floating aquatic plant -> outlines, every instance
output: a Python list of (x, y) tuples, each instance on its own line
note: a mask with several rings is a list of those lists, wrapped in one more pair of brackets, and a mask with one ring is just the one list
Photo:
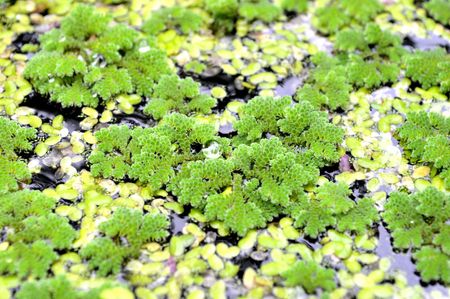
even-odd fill
[(436, 113), (427, 113), (423, 111), (422, 112), (408, 113), (407, 120), (397, 131), (398, 136), (403, 147), (408, 150), (411, 158), (415, 161), (433, 163), (434, 166), (442, 171), (441, 175), (447, 187), (450, 186), (450, 178), (449, 173), (450, 163), (450, 144), (448, 138), (450, 131), (450, 118), (444, 116)]
[(92, 6), (79, 5), (61, 21), (61, 28), (52, 30), (40, 37), (41, 49), (28, 63), (24, 75), (40, 93), (49, 95), (51, 100), (61, 103), (62, 107), (79, 106), (97, 107), (99, 103), (103, 104), (117, 95), (135, 93), (149, 96), (154, 85), (162, 75), (172, 73), (161, 51), (155, 48), (144, 39), (140, 38), (137, 31), (123, 24), (111, 25), (111, 16), (96, 12)]
[[(0, 298), (177, 298), (274, 297), (281, 298), (314, 297), (347, 298), (427, 297), (425, 287), (408, 285), (396, 262), (388, 262), (409, 252), (422, 281), (446, 286), (450, 283), (449, 202), (449, 135), (447, 95), (450, 89), (450, 61), (444, 45), (449, 36), (445, 1), (431, 0), (417, 6), (410, 1), (198, 0), (165, 3), (107, 0), (88, 5), (67, 1), (20, 1), (4, 3), (0, 15), (0, 115), (0, 251)], [(397, 253), (381, 256), (390, 243), (381, 224), (385, 224)]]
[(449, 73), (450, 55), (442, 48), (438, 48), (428, 51), (416, 51), (404, 57), (404, 62), (406, 66), (406, 76), (419, 83), (425, 90), (433, 86), (439, 86), (443, 92), (448, 92), (450, 87), (449, 82)]
[(430, 13), (432, 17), (445, 25), (446, 24), (450, 24), (450, 4), (448, 1), (444, 0), (431, 0), (424, 3), (424, 5), (425, 9)]
[(203, 24), (202, 17), (193, 11), (187, 8), (179, 6), (172, 7), (168, 7), (152, 12), (151, 16), (142, 26), (142, 30), (146, 33), (153, 35), (168, 29), (176, 29), (180, 30), (184, 34), (188, 34), (191, 32), (196, 32), (202, 29), (201, 27)]
[(96, 269), (99, 275), (106, 275), (111, 272), (115, 274), (119, 272), (123, 263), (126, 259), (137, 255), (142, 245), (149, 241), (156, 240), (161, 240), (168, 235), (167, 229), (169, 224), (166, 217), (158, 212), (148, 213), (144, 215), (139, 211), (127, 208), (120, 208), (114, 212), (110, 219), (100, 224), (99, 229), (105, 236), (94, 240), (81, 249), (80, 255), (88, 260), (90, 269)]
[(349, 0), (342, 1), (332, 1), (331, 5), (324, 6), (317, 9), (314, 14), (315, 19), (314, 21), (317, 27), (322, 33), (329, 34), (335, 33), (353, 21), (360, 24), (364, 24), (374, 19), (374, 18), (379, 12), (383, 10), (383, 7), (378, 0), (366, 0), (357, 2)]
[(285, 272), (283, 272), (282, 276), (285, 280), (287, 286), (301, 286), (309, 293), (313, 293), (316, 289), (321, 288), (327, 291), (333, 290), (336, 286), (334, 279), (333, 280), (334, 275), (333, 270), (324, 268), (319, 265), (313, 261), (299, 261), (292, 266)]
[(395, 192), (390, 195), (389, 200), (385, 206), (383, 217), (392, 233), (394, 240), (394, 246), (402, 249), (415, 248), (413, 256), (417, 261), (417, 269), (419, 270), (424, 281), (432, 281), (441, 280), (448, 283), (450, 278), (448, 268), (450, 262), (448, 242), (444, 241), (448, 238), (449, 227), (447, 222), (450, 217), (450, 197), (447, 193), (439, 191), (432, 187), (428, 187), (424, 191), (415, 193), (409, 195), (402, 192)]

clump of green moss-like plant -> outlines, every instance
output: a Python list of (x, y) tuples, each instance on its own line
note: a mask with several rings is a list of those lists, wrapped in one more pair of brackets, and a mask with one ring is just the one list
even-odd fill
[(402, 249), (413, 248), (413, 256), (416, 261), (417, 268), (425, 282), (436, 281), (442, 281), (446, 283), (450, 283), (450, 245), (449, 241), (450, 231), (450, 227), (448, 223), (450, 216), (450, 196), (448, 193), (439, 191), (433, 187), (428, 187), (423, 191), (411, 194), (400, 192), (395, 192), (391, 194), (387, 203), (383, 214), (383, 218), (392, 232), (394, 247)]
[(133, 93), (145, 96), (150, 96), (154, 86), (162, 75), (171, 73), (164, 53), (153, 46), (151, 42), (141, 37), (137, 31), (123, 24), (111, 24), (111, 16), (97, 12), (92, 6), (78, 5), (72, 12), (61, 21), (61, 28), (54, 29), (40, 37), (41, 49), (27, 64), (24, 75), (39, 93), (49, 95), (50, 100), (60, 103), (63, 107), (78, 106), (87, 106), (96, 107), (99, 103), (103, 104), (120, 94), (128, 94)]

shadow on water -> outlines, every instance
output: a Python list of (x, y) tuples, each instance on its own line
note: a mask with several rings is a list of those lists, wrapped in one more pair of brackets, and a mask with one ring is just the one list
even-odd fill
[(410, 251), (404, 252), (398, 252), (394, 251), (391, 242), (391, 238), (390, 234), (382, 223), (378, 227), (379, 243), (376, 250), (377, 255), (382, 258), (387, 258), (391, 261), (391, 265), (390, 269), (394, 271), (399, 271), (405, 274), (407, 281), (409, 285), (416, 285), (420, 284), (424, 288), (427, 293), (434, 291), (439, 291), (445, 295), (445, 296), (449, 296), (447, 289), (442, 284), (436, 283), (430, 284), (422, 282), (414, 264), (412, 259), (412, 255)]
[(289, 77), (283, 81), (280, 85), (275, 88), (275, 95), (278, 96), (294, 96), (296, 93), (297, 89), (301, 86), (302, 82), (301, 78), (295, 77)]
[(36, 115), (40, 118), (45, 122), (50, 122), (58, 115), (62, 115), (64, 118), (64, 125), (70, 132), (80, 130), (80, 126), (79, 124), (82, 119), (81, 114), (81, 108), (76, 107), (70, 108), (64, 108), (58, 103), (54, 102), (50, 102), (48, 98), (39, 94), (39, 93), (33, 91), (28, 95), (26, 96), (24, 101), (22, 105), (36, 110)]
[(55, 170), (50, 168), (51, 167), (42, 167), (40, 172), (35, 174), (33, 174), (31, 184), (27, 186), (29, 189), (38, 190), (42, 191), (43, 190), (47, 188), (55, 188), (59, 182), (56, 178), (55, 174)]
[(429, 38), (421, 38), (417, 36), (406, 36), (403, 41), (403, 45), (407, 48), (413, 50), (413, 49), (420, 50), (431, 50), (436, 48), (439, 47), (445, 48), (447, 52), (450, 52), (450, 42), (447, 40), (441, 37), (432, 34)]
[(12, 45), (14, 48), (14, 52), (17, 53), (26, 53), (21, 50), (22, 47), (26, 44), (38, 44), (39, 42), (39, 35), (35, 32), (25, 32), (20, 34), (19, 34), (12, 43)]
[(143, 102), (140, 106), (136, 108), (134, 112), (130, 114), (120, 113), (114, 114), (113, 118), (115, 118), (114, 124), (124, 124), (133, 127), (150, 127), (155, 125), (156, 123), (152, 118), (144, 114), (143, 110), (145, 105), (148, 102), (144, 101)]

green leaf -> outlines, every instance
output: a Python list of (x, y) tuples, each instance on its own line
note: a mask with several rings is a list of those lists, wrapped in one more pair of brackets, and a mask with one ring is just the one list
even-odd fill
[(59, 299), (76, 299), (81, 298), (80, 292), (76, 290), (71, 284), (69, 280), (63, 276), (56, 276), (56, 277), (48, 279), (36, 281), (29, 281), (25, 282), (16, 295), (17, 299), (28, 299), (32, 298), (41, 299), (46, 299), (50, 298)]
[(181, 79), (176, 75), (164, 75), (154, 88), (152, 97), (153, 97), (144, 109), (144, 113), (149, 115), (156, 119), (161, 119), (162, 117), (170, 112), (179, 112), (184, 114), (188, 114), (192, 112), (207, 113), (211, 113), (211, 108), (215, 106), (216, 100), (208, 96), (200, 94), (200, 84), (197, 83), (190, 78), (185, 79)]
[(52, 247), (42, 240), (40, 240), (28, 245), (20, 242), (12, 245), (5, 251), (0, 252), (0, 272), (3, 273), (15, 274), (20, 278), (24, 278), (30, 275), (39, 278), (47, 277), (47, 273), (52, 263), (57, 259), (58, 255), (53, 251)]
[(137, 257), (142, 246), (149, 241), (159, 241), (168, 236), (167, 230), (169, 225), (168, 218), (159, 212), (154, 212), (143, 214), (141, 211), (133, 209), (120, 207), (114, 212), (110, 219), (100, 224), (99, 230), (104, 233), (106, 237), (97, 238), (89, 243), (80, 250), (80, 255), (84, 258), (88, 260), (89, 268), (97, 270), (97, 274), (104, 277), (110, 273), (117, 274), (125, 261), (132, 257)]
[(265, 22), (272, 22), (278, 19), (282, 14), (281, 8), (273, 4), (267, 0), (261, 0), (256, 3), (247, 2), (241, 3), (238, 11), (240, 16), (249, 21), (257, 20), (261, 20)]
[(433, 240), (433, 244), (438, 245), (440, 246), (442, 250), (445, 254), (450, 255), (450, 237), (449, 239), (450, 233), (450, 226), (448, 225), (444, 225), (441, 229), (439, 233), (435, 236)]
[(281, 3), (281, 7), (286, 11), (300, 13), (307, 12), (308, 2), (307, 0), (283, 0)]
[(27, 164), (22, 161), (11, 161), (0, 155), (0, 195), (8, 192), (15, 191), (19, 189), (19, 182), (23, 182), (27, 181), (32, 178), (29, 170)]
[[(96, 93), (105, 101), (109, 100), (114, 96), (123, 93), (130, 93), (134, 90), (131, 82), (131, 78), (126, 69), (118, 69), (115, 67), (107, 67), (105, 68), (99, 69), (101, 74), (98, 78), (88, 83), (93, 83), (92, 87), (92, 91)], [(86, 75), (89, 76), (89, 74)]]
[(96, 53), (101, 55), (108, 63), (119, 62), (123, 57), (122, 53), (132, 49), (136, 42), (138, 37), (138, 32), (135, 30), (123, 24), (119, 24), (109, 28), (102, 33), (100, 37), (91, 41), (89, 47)]
[(244, 137), (249, 141), (256, 141), (268, 133), (271, 134), (278, 134), (278, 120), (283, 119), (285, 107), (288, 107), (292, 100), (288, 97), (284, 97), (277, 99), (270, 97), (255, 97), (248, 102), (247, 104), (243, 106), (239, 112), (239, 120), (234, 124), (234, 128), (237, 130), (238, 134)]
[(138, 250), (145, 243), (151, 241), (160, 241), (168, 235), (167, 229), (169, 224), (166, 217), (162, 214), (158, 212), (147, 213), (145, 215), (140, 211), (129, 208), (120, 208), (115, 211), (110, 219), (102, 223), (99, 227), (100, 231), (104, 232), (109, 237), (113, 238), (118, 237), (125, 238), (133, 250)]
[(48, 214), (48, 215), (37, 217), (35, 216), (29, 217), (23, 221), (23, 228), (10, 237), (10, 239), (16, 242), (20, 240), (24, 242), (31, 242), (41, 240), (45, 240), (47, 244), (51, 245), (57, 249), (63, 249), (71, 247), (71, 245), (76, 236), (76, 232), (68, 222), (66, 218), (53, 214)]
[(405, 56), (404, 62), (406, 66), (406, 76), (410, 78), (414, 81), (419, 82), (422, 86), (422, 88), (427, 89), (433, 86), (438, 86), (440, 82), (439, 79), (441, 77), (441, 73), (446, 71), (445, 67), (444, 69), (441, 68), (448, 65), (442, 62), (448, 63), (450, 60), (450, 55), (442, 48), (438, 48), (428, 51), (416, 51), (409, 55)]
[(375, 208), (372, 200), (368, 198), (363, 198), (357, 202), (357, 205), (346, 213), (339, 216), (337, 223), (337, 227), (339, 231), (353, 231), (357, 233), (361, 234), (367, 231), (375, 222), (379, 220), (378, 210)]
[(406, 193), (400, 192), (392, 192), (389, 197), (389, 201), (384, 205), (385, 211), (383, 214), (383, 218), (386, 222), (388, 227), (392, 232), (394, 239), (394, 246), (398, 248), (408, 248), (411, 246), (420, 247), (424, 241), (422, 235), (428, 233), (429, 230), (426, 223), (416, 209), (418, 203), (414, 198), (410, 198)]
[(184, 34), (188, 34), (191, 32), (196, 32), (200, 30), (203, 23), (202, 17), (193, 11), (184, 7), (180, 6), (174, 6), (170, 7), (162, 8), (153, 12), (148, 20), (143, 24), (142, 29), (145, 32), (152, 35), (160, 33), (162, 31), (169, 29), (176, 29), (180, 30)]
[(336, 224), (336, 219), (330, 210), (325, 210), (320, 206), (320, 202), (305, 195), (299, 197), (297, 204), (290, 208), (292, 215), (295, 220), (295, 226), (304, 228), (304, 233), (309, 236), (316, 239), (318, 235), (326, 230), (327, 227)]
[(419, 203), (416, 207), (417, 211), (426, 217), (434, 218), (432, 219), (438, 223), (443, 223), (450, 219), (450, 194), (442, 192), (433, 187), (429, 187), (419, 193), (415, 193), (413, 197)]
[(428, 246), (426, 246), (414, 254), (413, 257), (417, 260), (416, 265), (417, 268), (420, 273), (421, 277), (425, 282), (436, 281), (442, 281), (445, 283), (450, 283), (450, 257), (439, 250)]
[(86, 63), (83, 59), (79, 59), (76, 55), (70, 54), (64, 54), (56, 52), (41, 52), (37, 54), (28, 62), (24, 71), (24, 77), (31, 80), (43, 79), (50, 80), (54, 77), (70, 77), (76, 74), (82, 74), (86, 73), (87, 69)]
[(134, 88), (134, 92), (140, 95), (151, 97), (154, 86), (160, 79), (164, 75), (172, 74), (172, 71), (169, 66), (167, 58), (164, 52), (148, 45), (148, 43), (142, 43), (137, 45), (133, 51), (128, 51), (121, 62), (121, 66), (125, 67), (131, 77), (132, 83)]
[(217, 194), (225, 188), (231, 185), (232, 179), (231, 171), (232, 171), (233, 164), (227, 160), (219, 158), (220, 159), (209, 159), (202, 161), (195, 161), (184, 164), (181, 170), (173, 180), (169, 183), (169, 189), (178, 197), (178, 201), (183, 204), (189, 204), (195, 207), (201, 208), (205, 206), (206, 202), (203, 200), (211, 195)]
[(450, 118), (434, 112), (428, 113), (422, 111), (407, 114), (407, 120), (396, 132), (399, 139), (400, 143), (410, 156), (412, 161), (427, 162), (434, 163), (435, 168), (441, 168), (445, 178), (445, 174), (450, 167), (450, 153), (448, 136), (450, 133)]
[(408, 248), (411, 246), (418, 248), (422, 245), (427, 245), (431, 244), (436, 235), (444, 229), (446, 221), (450, 218), (450, 196), (443, 192), (439, 191), (433, 187), (427, 187), (424, 191), (408, 195), (406, 193), (398, 192), (391, 193), (389, 200), (385, 206), (385, 211), (382, 215), (392, 233), (394, 240), (394, 246), (398, 248)]
[(28, 151), (32, 149), (32, 145), (31, 140), (36, 138), (36, 130), (31, 128), (26, 128), (21, 126), (16, 122), (0, 116), (0, 153), (2, 157), (6, 159), (13, 160), (17, 159), (18, 153), (24, 151)]
[(345, 183), (340, 183), (336, 184), (329, 182), (327, 182), (321, 186), (317, 190), (317, 199), (320, 200), (320, 204), (323, 208), (328, 209), (335, 214), (346, 213), (356, 205), (349, 197), (351, 191)]
[(37, 216), (35, 217), (44, 216), (50, 214), (55, 206), (55, 200), (38, 191), (23, 190), (0, 195), (0, 227), (10, 227), (17, 231), (21, 229), (24, 225), (23, 221), (28, 217)]
[(98, 98), (94, 96), (88, 88), (82, 83), (81, 79), (79, 79), (74, 81), (72, 85), (68, 86), (58, 86), (53, 89), (53, 93), (50, 98), (55, 101), (60, 103), (64, 107), (72, 107), (70, 106), (83, 107), (83, 106), (96, 107), (98, 104)]
[(423, 4), (425, 8), (432, 17), (445, 25), (449, 25), (450, 23), (450, 2), (445, 0), (431, 0)]
[(215, 220), (223, 220), (225, 225), (240, 236), (245, 236), (248, 231), (255, 228), (262, 227), (276, 215), (273, 211), (278, 210), (275, 206), (263, 201), (258, 191), (258, 181), (254, 179), (244, 183), (243, 184), (242, 177), (237, 175), (233, 181), (233, 187), (230, 193), (226, 192), (214, 195), (208, 197), (205, 209), (205, 215), (210, 221)]
[(129, 256), (129, 248), (118, 246), (114, 241), (107, 237), (101, 237), (95, 239), (89, 243), (79, 251), (80, 256), (88, 260), (88, 265), (90, 270), (96, 270), (96, 273), (100, 276), (105, 276), (111, 273), (115, 274), (121, 271), (121, 267), (127, 256)]
[(334, 271), (331, 269), (327, 269), (319, 265), (315, 262), (311, 261), (298, 261), (286, 271), (280, 275), (285, 279), (285, 283), (287, 287), (301, 286), (307, 293), (311, 294), (315, 291), (320, 288), (326, 291), (330, 291), (336, 288), (336, 284), (334, 280)]
[(269, 139), (263, 139), (258, 143), (254, 143), (249, 146), (245, 145), (240, 145), (233, 153), (232, 160), (236, 168), (241, 170), (247, 179), (256, 178), (261, 183), (260, 191), (264, 199), (274, 204), (284, 206), (288, 205), (291, 197), (303, 192), (303, 187), (316, 179), (318, 174), (315, 169), (301, 164), (296, 161), (296, 155), (283, 145), (277, 137)]
[(357, 1), (347, 0), (341, 0), (340, 3), (344, 10), (346, 14), (350, 15), (355, 19), (361, 22), (367, 22), (373, 19), (379, 12), (383, 10), (383, 5), (377, 0), (361, 0)]
[(349, 22), (350, 18), (345, 14), (343, 14), (341, 9), (337, 6), (331, 5), (332, 6), (322, 7), (316, 10), (314, 15), (313, 24), (318, 28), (321, 33), (328, 34), (334, 33), (336, 32)]
[(76, 6), (68, 16), (64, 18), (61, 22), (61, 28), (65, 35), (75, 37), (80, 39), (84, 39), (92, 35), (98, 35), (105, 31), (109, 22), (110, 22), (111, 18), (110, 16), (101, 14), (96, 12), (93, 6), (85, 5), (81, 4)]
[(144, 183), (148, 183), (153, 190), (157, 190), (166, 183), (173, 177), (174, 173), (172, 166), (176, 164), (173, 158), (174, 156), (174, 150), (170, 139), (166, 136), (158, 134), (150, 130), (141, 131), (133, 131), (133, 138), (131, 146), (140, 150), (133, 151), (132, 162), (128, 175), (130, 178), (138, 180)]
[(120, 126), (116, 125), (111, 126), (97, 131), (95, 135), (97, 139), (97, 147), (92, 152), (89, 158), (89, 162), (91, 163), (91, 171), (94, 176), (101, 176), (108, 178), (122, 179), (128, 174), (131, 162), (131, 153), (128, 147), (131, 137), (131, 132), (130, 128), (124, 125)]

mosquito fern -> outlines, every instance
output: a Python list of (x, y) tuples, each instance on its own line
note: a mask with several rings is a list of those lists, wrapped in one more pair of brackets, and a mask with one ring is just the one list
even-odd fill
[(180, 31), (184, 34), (188, 34), (191, 32), (196, 32), (200, 30), (203, 23), (202, 17), (193, 11), (187, 8), (179, 6), (174, 6), (172, 7), (162, 8), (156, 11), (152, 12), (151, 17), (143, 24), (142, 29), (145, 33), (152, 34), (157, 34), (165, 30), (172, 29), (176, 29)]
[(114, 213), (110, 219), (100, 224), (99, 229), (105, 236), (96, 239), (85, 246), (80, 252), (81, 256), (87, 259), (91, 269), (97, 269), (99, 275), (104, 276), (111, 272), (117, 274), (123, 262), (130, 257), (137, 256), (142, 245), (150, 241), (160, 241), (168, 235), (167, 229), (169, 224), (167, 218), (159, 212), (153, 212), (144, 214), (140, 211), (128, 208), (119, 208)]
[(358, 24), (364, 24), (373, 20), (378, 13), (383, 10), (383, 7), (378, 0), (366, 0), (357, 2), (350, 0), (345, 0), (341, 1), (333, 1), (330, 5), (318, 8), (315, 12), (313, 22), (322, 34), (334, 34), (347, 25), (349, 25), (352, 21)]
[(326, 291), (330, 291), (336, 288), (336, 284), (334, 280), (334, 270), (325, 268), (313, 261), (298, 261), (293, 265), (286, 271), (282, 273), (282, 277), (284, 278), (286, 286), (292, 287), (295, 286), (301, 286), (309, 294), (313, 293), (316, 289), (320, 288)]
[(429, 0), (431, 1), (427, 1), (424, 5), (425, 8), (432, 17), (438, 21), (445, 25), (449, 25), (450, 23), (450, 4), (448, 1), (444, 0)]
[(449, 232), (449, 227), (447, 222), (450, 217), (450, 197), (447, 193), (439, 191), (432, 187), (428, 187), (424, 191), (415, 193), (409, 195), (402, 192), (395, 192), (390, 195), (389, 200), (385, 206), (383, 217), (392, 233), (395, 247), (403, 249), (411, 248), (415, 249), (413, 255), (417, 262), (417, 269), (419, 270), (424, 281), (441, 280), (447, 283), (449, 282), (450, 274), (447, 270), (450, 262), (450, 257), (448, 254), (448, 244), (445, 240), (448, 236), (444, 237)]
[(300, 155), (304, 157), (304, 161), (310, 160), (310, 162), (321, 166), (325, 163), (336, 161), (339, 157), (337, 147), (343, 138), (343, 134), (342, 130), (329, 123), (326, 113), (319, 111), (306, 101), (291, 105), (291, 97), (275, 98), (256, 97), (250, 100), (239, 112), (240, 119), (235, 123), (235, 127), (238, 133), (236, 140), (237, 143), (248, 143), (256, 140), (262, 137), (273, 136), (277, 136), (286, 145), (293, 148), (298, 147), (305, 148)]
[(421, 84), (424, 89), (427, 89), (433, 86), (439, 86), (443, 92), (448, 92), (448, 79), (449, 75), (448, 66), (450, 63), (450, 55), (442, 48), (438, 48), (428, 51), (416, 51), (404, 57), (404, 61), (406, 68), (405, 75), (415, 81)]
[(336, 184), (328, 182), (316, 189), (316, 196), (308, 195), (304, 195), (298, 198), (298, 204), (291, 206), (293, 216), (296, 220), (295, 224), (299, 227), (303, 227), (306, 235), (315, 238), (321, 233), (325, 231), (327, 227), (336, 225), (337, 229), (342, 232), (346, 231), (360, 233), (364, 233), (369, 228), (380, 218), (372, 200), (368, 198), (359, 199), (356, 203), (348, 197), (351, 192), (347, 185), (343, 183)]
[(423, 111), (421, 112), (415, 112), (407, 114), (407, 121), (396, 131), (402, 147), (407, 150), (410, 157), (413, 162), (424, 162), (433, 163), (436, 168), (442, 171), (441, 175), (445, 182), (446, 186), (450, 186), (450, 179), (448, 170), (450, 167), (450, 141), (447, 139), (450, 132), (450, 118), (437, 113), (427, 113)]
[(187, 114), (191, 112), (197, 112), (207, 114), (211, 112), (211, 108), (216, 105), (216, 100), (213, 98), (205, 94), (201, 94), (199, 88), (201, 86), (190, 78), (185, 79), (181, 79), (176, 75), (161, 76), (162, 78), (154, 88), (152, 98), (144, 109), (144, 113), (149, 115), (158, 120), (170, 112), (178, 112), (183, 114)]
[(61, 27), (50, 31), (41, 37), (41, 49), (28, 63), (24, 72), (24, 76), (29, 79), (38, 92), (49, 96), (50, 100), (58, 102), (64, 107), (77, 106), (87, 106), (96, 107), (99, 103), (103, 104), (120, 94), (126, 94), (135, 93), (149, 96), (153, 86), (158, 80), (161, 75), (171, 73), (164, 53), (154, 48), (144, 39), (140, 38), (137, 31), (123, 24), (111, 24), (111, 16), (99, 13), (92, 6), (84, 5), (77, 5), (70, 14), (61, 21)]

